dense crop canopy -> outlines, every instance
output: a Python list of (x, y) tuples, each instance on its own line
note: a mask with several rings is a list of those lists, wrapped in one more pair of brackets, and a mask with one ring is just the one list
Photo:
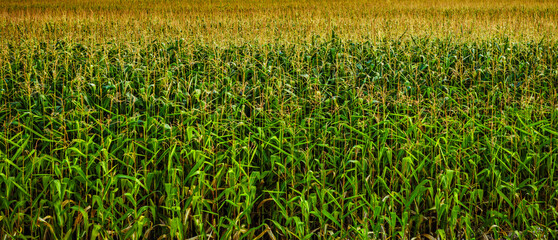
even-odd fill
[(558, 43), (558, 2), (548, 0), (443, 1), (433, 0), (332, 0), (286, 1), (110, 0), (0, 0), (0, 239), (433, 239), (558, 239)]
[(261, 233), (278, 238), (298, 236), (376, 237), (389, 236), (409, 237), (427, 233), (450, 238), (506, 234), (515, 230), (524, 236), (535, 236), (556, 228), (557, 176), (558, 107), (556, 90), (558, 46), (534, 43), (514, 43), (500, 39), (469, 44), (456, 44), (446, 40), (416, 39), (412, 42), (385, 41), (373, 43), (344, 42), (334, 38), (303, 45), (266, 45), (217, 48), (177, 41), (125, 46), (117, 44), (89, 45), (62, 42), (11, 47), (0, 73), (2, 79), (0, 147), (3, 159), (0, 165), (2, 235), (132, 237), (172, 236), (180, 239), (193, 236), (256, 237)]

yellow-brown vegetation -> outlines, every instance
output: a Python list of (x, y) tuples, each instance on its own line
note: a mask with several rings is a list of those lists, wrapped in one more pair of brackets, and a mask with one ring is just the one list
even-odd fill
[(156, 1), (148, 0), (140, 1), (78, 0), (16, 1), (0, 1), (0, 28), (2, 42), (19, 41), (28, 39), (49, 40), (106, 41), (120, 39), (131, 41), (145, 41), (182, 38), (206, 43), (241, 42), (292, 42), (309, 41), (312, 37), (329, 35), (333, 32), (344, 39), (359, 40), (368, 40), (406, 38), (410, 36), (425, 36), (471, 40), (504, 36), (518, 40), (555, 40), (558, 29), (558, 1), (480, 1), (476, 0), (458, 1), (414, 0), (390, 1), (341, 0), (333, 1), (317, 0), (305, 1), (254, 1)]

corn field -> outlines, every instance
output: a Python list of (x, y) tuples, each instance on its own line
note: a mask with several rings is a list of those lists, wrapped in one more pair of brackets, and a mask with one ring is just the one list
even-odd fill
[(234, 1), (72, 0), (22, 1), (1, 0), (0, 13), (0, 239), (418, 239), (558, 239), (558, 93), (558, 3), (554, 1), (405, 1), (370, 2), (362, 0), (264, 1)]

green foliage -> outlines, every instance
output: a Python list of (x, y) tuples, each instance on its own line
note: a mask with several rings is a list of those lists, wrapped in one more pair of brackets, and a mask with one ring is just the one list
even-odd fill
[(485, 237), (557, 238), (558, 200), (558, 146), (558, 46), (543, 42), (513, 43), (504, 38), (459, 44), (448, 39), (413, 39), (409, 41), (349, 42), (337, 38), (317, 40), (289, 46), (278, 44), (213, 47), (183, 41), (91, 44), (67, 42), (26, 43), (8, 48), (0, 67), (0, 120), (0, 235), (5, 239), (46, 238), (53, 239), (207, 239), (211, 238), (234, 239), (411, 239), (472, 239)]

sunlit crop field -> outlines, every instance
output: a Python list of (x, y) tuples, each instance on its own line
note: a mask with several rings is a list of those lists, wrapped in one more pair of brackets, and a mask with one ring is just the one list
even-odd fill
[(554, 1), (382, 1), (347, 0), (333, 1), (160, 1), (68, 0), (24, 1), (0, 0), (0, 239), (430, 239), (557, 239), (558, 230), (558, 2)]

